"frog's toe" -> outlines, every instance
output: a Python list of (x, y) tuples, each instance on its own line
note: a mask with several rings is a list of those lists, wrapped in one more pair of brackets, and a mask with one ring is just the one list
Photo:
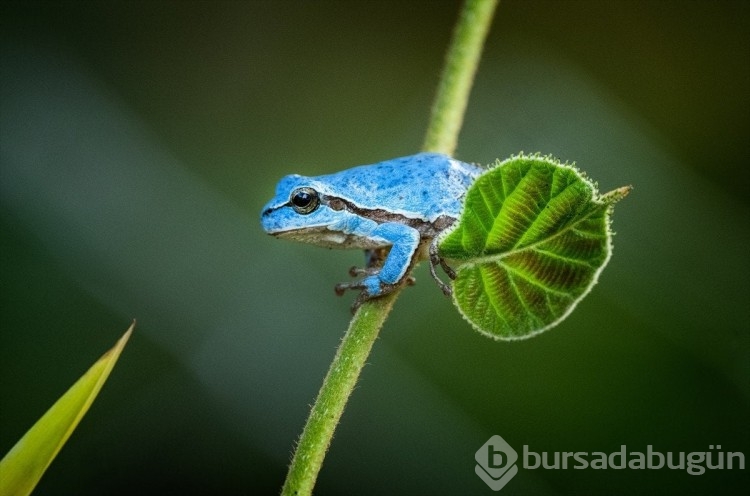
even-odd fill
[[(354, 301), (351, 307), (353, 313), (366, 301), (388, 294), (396, 290), (401, 284), (390, 284), (382, 282), (377, 275), (377, 270), (376, 273), (368, 276), (358, 281), (339, 283), (335, 285), (334, 289), (337, 295), (341, 296), (348, 290), (360, 290), (359, 294)], [(402, 282), (407, 285), (414, 285), (416, 281), (414, 277), (409, 275)], [(357, 269), (363, 273), (369, 273), (368, 269)], [(356, 275), (361, 275), (358, 271)]]
[(451, 280), (455, 280), (457, 276), (457, 275), (454, 269), (448, 265), (448, 264), (441, 260), (441, 267), (442, 267), (444, 271)]
[(352, 266), (349, 270), (349, 274), (351, 277), (368, 276), (379, 274), (380, 268), (376, 267), (369, 267), (363, 268)]
[(444, 283), (441, 281), (439, 281), (438, 284), (440, 288), (444, 295), (450, 297), (452, 294), (452, 288), (448, 285)]
[(355, 282), (351, 283), (339, 283), (335, 285), (334, 290), (337, 296), (343, 296), (346, 291), (349, 290), (361, 289), (362, 287), (359, 282)]
[(354, 283), (345, 283), (337, 284), (335, 288), (336, 292), (339, 296), (349, 289), (357, 289), (361, 290), (351, 305), (351, 311), (353, 315), (361, 305), (367, 301), (382, 295), (380, 294), (373, 295), (361, 281)]
[[(339, 283), (335, 285), (334, 289), (337, 295), (341, 296), (348, 290), (362, 290), (362, 293), (366, 295), (366, 298), (382, 295), (381, 282), (377, 275), (370, 275), (358, 281)], [(358, 272), (352, 275), (360, 275)], [(362, 271), (366, 269), (358, 269)]]
[(449, 285), (445, 283), (439, 278), (435, 269), (436, 265), (440, 265), (444, 270), (449, 278), (453, 281), (456, 277), (456, 274), (454, 270), (445, 263), (442, 259), (436, 260), (431, 259), (430, 268), (430, 273), (434, 280), (445, 296), (452, 296), (452, 289)]

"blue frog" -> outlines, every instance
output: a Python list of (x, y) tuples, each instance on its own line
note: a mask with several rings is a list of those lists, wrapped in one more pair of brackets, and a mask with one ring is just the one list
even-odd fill
[(484, 169), (438, 153), (421, 153), (374, 164), (354, 167), (334, 174), (312, 177), (289, 175), (279, 181), (274, 198), (264, 206), (260, 220), (265, 231), (274, 236), (332, 248), (365, 249), (367, 267), (350, 269), (352, 277), (364, 276), (361, 280), (336, 285), (336, 294), (342, 294), (348, 289), (361, 290), (352, 308), (369, 299), (390, 293), (403, 284), (414, 283), (409, 273), (418, 261), (430, 259), (430, 272), (445, 295), (450, 295), (451, 289), (436, 275), (435, 266), (440, 265), (449, 277), (455, 278), (455, 273), (438, 254), (437, 245), (439, 235), (452, 226), (459, 217), (467, 190)]

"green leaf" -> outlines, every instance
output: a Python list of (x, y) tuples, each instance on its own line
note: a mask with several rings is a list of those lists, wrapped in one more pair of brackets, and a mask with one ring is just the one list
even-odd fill
[(103, 355), (25, 434), (0, 462), (0, 496), (17, 496), (30, 494), (45, 471), (69, 437), (89, 408), (109, 375), (133, 330), (134, 322), (112, 349)]
[(457, 269), (453, 285), (453, 300), (461, 313), (479, 332), (496, 339), (507, 340), (527, 338), (552, 327), (562, 321), (591, 289), (611, 255), (610, 217), (612, 206), (630, 191), (629, 185), (600, 196), (595, 185), (575, 168), (548, 157), (520, 155), (496, 164), (478, 178), (468, 191), (461, 217), (439, 242), (439, 254)]

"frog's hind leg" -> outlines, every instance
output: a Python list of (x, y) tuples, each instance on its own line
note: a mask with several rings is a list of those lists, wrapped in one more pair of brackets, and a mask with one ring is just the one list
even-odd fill
[(382, 247), (364, 250), (365, 260), (365, 267), (368, 269), (380, 269), (385, 261), (387, 257), (391, 247), (390, 246), (386, 247)]
[(435, 268), (439, 264), (451, 280), (456, 279), (456, 273), (454, 269), (452, 269), (438, 253), (438, 238), (434, 238), (430, 244), (429, 249), (430, 269), (430, 273), (442, 291), (447, 296), (449, 296), (453, 293), (451, 287), (443, 282), (438, 276)]

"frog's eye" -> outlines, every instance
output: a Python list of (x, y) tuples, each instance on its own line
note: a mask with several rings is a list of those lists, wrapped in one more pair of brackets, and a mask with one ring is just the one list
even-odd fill
[(319, 206), (319, 199), (317, 191), (308, 187), (301, 187), (291, 192), (290, 202), (295, 211), (300, 214), (308, 214), (314, 211)]

